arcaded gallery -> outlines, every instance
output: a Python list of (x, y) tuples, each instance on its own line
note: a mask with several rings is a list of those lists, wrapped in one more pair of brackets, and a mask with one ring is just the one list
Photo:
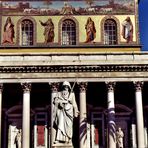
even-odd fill
[(141, 51), (139, 23), (138, 6), (140, 1), (136, 0), (35, 0), (26, 1), (16, 0), (1, 0), (0, 3), (0, 147), (3, 148), (148, 148), (148, 53)]

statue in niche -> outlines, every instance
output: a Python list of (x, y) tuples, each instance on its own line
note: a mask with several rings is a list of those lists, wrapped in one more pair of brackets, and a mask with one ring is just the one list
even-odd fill
[(72, 91), (72, 90), (71, 86), (69, 82), (65, 81), (62, 85), (62, 91), (58, 92), (53, 101), (54, 108), (53, 111), (53, 127), (56, 131), (56, 134), (54, 143), (61, 143), (72, 144), (73, 126), (73, 119), (74, 117), (78, 117), (79, 112), (77, 106), (75, 98), (75, 94)]
[(14, 33), (15, 35), (14, 26), (14, 25), (11, 19), (11, 17), (8, 17), (6, 20), (4, 27), (3, 39), (2, 44), (14, 44), (13, 39), (15, 37)]
[(123, 148), (123, 140), (124, 134), (120, 126), (116, 132), (116, 138), (117, 148)]
[(14, 143), (16, 144), (16, 148), (21, 148), (22, 139), (21, 141), (22, 138), (22, 135), (20, 134), (22, 134), (20, 129), (19, 129), (15, 137), (15, 139)]
[(43, 35), (45, 36), (45, 44), (50, 43), (52, 43), (54, 40), (54, 35), (55, 37), (54, 30), (54, 25), (51, 18), (49, 18), (46, 22), (42, 22), (40, 19), (39, 22), (40, 22), (43, 27), (44, 25), (44, 31)]
[(86, 31), (86, 39), (85, 43), (88, 43), (93, 42), (96, 37), (96, 30), (94, 22), (95, 21), (91, 21), (93, 20), (89, 17), (87, 20), (85, 27)]
[(130, 17), (128, 17), (123, 21), (122, 26), (122, 35), (123, 37), (127, 42), (128, 43), (133, 41), (133, 25), (131, 20)]

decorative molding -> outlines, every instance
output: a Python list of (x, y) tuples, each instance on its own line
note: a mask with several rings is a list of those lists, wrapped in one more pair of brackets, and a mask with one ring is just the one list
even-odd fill
[(26, 92), (30, 92), (31, 90), (31, 83), (21, 83), (23, 91)]
[(0, 73), (62, 73), (69, 72), (67, 73), (79, 72), (83, 73), (88, 72), (148, 72), (148, 64), (144, 65), (62, 65), (64, 66), (60, 65), (56, 66), (51, 65), (51, 66), (46, 65), (40, 66), (21, 66), (0, 66)]
[(142, 91), (143, 86), (144, 82), (142, 81), (136, 81), (138, 82), (133, 82), (135, 87), (135, 90), (138, 91)]
[(86, 91), (87, 87), (87, 82), (81, 82), (79, 83), (80, 82), (77, 83), (79, 87), (81, 93)]

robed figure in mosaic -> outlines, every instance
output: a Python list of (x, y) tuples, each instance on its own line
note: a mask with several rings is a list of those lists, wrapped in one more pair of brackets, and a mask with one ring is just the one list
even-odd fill
[(14, 32), (15, 34), (14, 29), (14, 25), (11, 19), (11, 17), (8, 17), (6, 20), (4, 27), (3, 40), (2, 44), (14, 44), (13, 39), (15, 37)]
[(55, 37), (54, 30), (54, 25), (51, 18), (50, 18), (45, 22), (43, 22), (40, 20), (41, 25), (44, 26), (44, 31), (43, 35), (45, 36), (45, 43), (47, 43), (45, 44), (50, 43), (54, 41), (54, 35)]
[(133, 41), (133, 25), (131, 20), (130, 17), (127, 17), (122, 23), (122, 35), (123, 37), (127, 42), (128, 43)]
[(56, 131), (55, 143), (63, 143), (72, 144), (73, 128), (73, 118), (78, 116), (79, 111), (78, 110), (75, 98), (75, 94), (73, 93), (71, 89), (72, 89), (70, 83), (66, 81), (64, 81), (62, 87), (62, 91), (58, 92), (55, 98), (54, 99), (53, 103), (54, 107), (53, 114), (53, 125)]
[(96, 37), (96, 30), (94, 22), (95, 21), (91, 21), (93, 20), (89, 17), (87, 20), (86, 25), (85, 23), (86, 35), (86, 39), (85, 43), (88, 43), (93, 42)]

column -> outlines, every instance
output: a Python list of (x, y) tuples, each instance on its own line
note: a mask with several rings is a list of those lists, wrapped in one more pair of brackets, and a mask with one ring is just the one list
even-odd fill
[(30, 98), (31, 84), (29, 83), (24, 83), (22, 84), (23, 92), (23, 117), (22, 121), (23, 119), (22, 128), (22, 148), (29, 148), (30, 146)]
[(87, 84), (86, 82), (84, 83), (78, 83), (80, 91), (80, 92), (79, 96), (80, 94), (79, 100), (80, 98), (80, 112), (79, 127), (79, 134), (80, 148), (87, 148), (87, 113), (86, 109), (87, 111), (86, 106), (86, 92)]
[(55, 139), (55, 136), (56, 132), (53, 127), (53, 100), (56, 95), (57, 95), (59, 87), (59, 83), (49, 83), (49, 84), (51, 88), (51, 127), (49, 128), (51, 128), (50, 132), (52, 133), (48, 133), (51, 135), (50, 140), (50, 145), (52, 146)]
[(108, 148), (116, 148), (116, 131), (115, 116), (115, 111), (114, 96), (114, 92), (115, 82), (108, 82), (106, 83), (107, 85), (108, 92), (107, 95), (108, 113)]
[(1, 132), (2, 126), (2, 96), (3, 84), (0, 84), (0, 147), (2, 147), (1, 139), (2, 137), (2, 130)]
[(137, 136), (138, 148), (143, 148), (145, 147), (144, 142), (144, 127), (143, 112), (142, 97), (142, 90), (143, 82), (134, 82), (135, 88), (135, 97), (136, 113), (137, 129)]

